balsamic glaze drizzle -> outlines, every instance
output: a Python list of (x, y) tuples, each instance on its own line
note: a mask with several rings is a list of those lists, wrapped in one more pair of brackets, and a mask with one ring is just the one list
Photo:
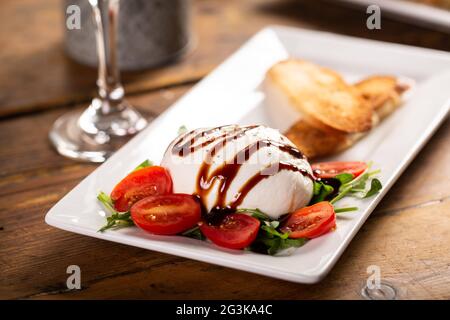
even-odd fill
[[(263, 173), (273, 169), (277, 172), (284, 170), (299, 172), (313, 180), (316, 178), (306, 170), (299, 168), (293, 164), (281, 161), (272, 164), (254, 175), (241, 187), (231, 203), (226, 204), (226, 197), (228, 190), (243, 164), (248, 161), (253, 154), (262, 148), (271, 147), (276, 147), (281, 151), (289, 154), (295, 158), (302, 159), (306, 158), (299, 150), (288, 143), (284, 143), (263, 139), (257, 141), (250, 144), (235, 154), (231, 162), (226, 162), (216, 169), (211, 173), (209, 173), (212, 161), (217, 152), (224, 148), (228, 142), (235, 140), (244, 135), (248, 131), (259, 126), (256, 125), (242, 127), (232, 126), (223, 126), (199, 132), (194, 131), (181, 137), (173, 146), (172, 153), (181, 157), (185, 157), (190, 154), (213, 143), (215, 143), (208, 151), (199, 169), (197, 176), (195, 195), (200, 199), (203, 208), (206, 207), (204, 201), (217, 182), (218, 184), (218, 192), (212, 211), (206, 214), (210, 218), (215, 214), (220, 216), (233, 211), (241, 204), (249, 192), (261, 181), (270, 176)], [(199, 143), (200, 138), (210, 135), (216, 131), (220, 133)], [(221, 132), (219, 131), (225, 128), (232, 129)]]

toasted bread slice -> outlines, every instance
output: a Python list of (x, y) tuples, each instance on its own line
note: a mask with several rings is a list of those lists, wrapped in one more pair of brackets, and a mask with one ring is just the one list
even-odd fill
[[(285, 134), (308, 158), (314, 158), (332, 155), (348, 148), (354, 144), (367, 133), (349, 133), (334, 129), (323, 124), (313, 123), (304, 119), (299, 121), (289, 128)], [(372, 126), (376, 126), (379, 122), (398, 108), (401, 103), (401, 95), (408, 87), (404, 85), (400, 85), (395, 77), (379, 76), (373, 76), (356, 83), (355, 87), (369, 104), (374, 111), (372, 119)]]
[(371, 76), (355, 84), (355, 87), (364, 99), (370, 104), (381, 120), (383, 119), (397, 109), (401, 101), (401, 94), (409, 88), (405, 85), (399, 84), (397, 78), (390, 76)]
[(331, 155), (343, 150), (352, 145), (353, 142), (351, 136), (354, 134), (349, 134), (345, 132), (334, 129), (328, 130), (314, 126), (304, 120), (300, 120), (295, 124), (285, 133), (286, 137), (292, 141), (297, 147), (304, 154), (309, 158), (313, 158)]
[(345, 132), (363, 132), (370, 129), (373, 110), (369, 105), (367, 99), (364, 99), (353, 86), (347, 84), (337, 73), (333, 71), (302, 60), (290, 59), (275, 64), (268, 72), (267, 76), (271, 79), (272, 83), (280, 88), (289, 98), (292, 104), (303, 116), (304, 120), (309, 122), (313, 119), (330, 127)]

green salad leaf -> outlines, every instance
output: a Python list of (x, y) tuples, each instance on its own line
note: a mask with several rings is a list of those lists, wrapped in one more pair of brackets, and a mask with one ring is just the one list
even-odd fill
[(280, 232), (276, 229), (280, 223), (277, 221), (268, 222), (270, 221), (264, 221), (260, 228), (266, 232), (268, 236), (273, 237), (277, 237), (284, 240), (285, 238), (286, 240), (289, 236), (289, 233), (285, 232), (285, 233)]
[(354, 179), (354, 175), (350, 173), (343, 173), (335, 176), (334, 179), (336, 179), (340, 181), (341, 185), (344, 184), (348, 183)]
[(97, 198), (103, 205), (107, 210), (107, 211), (112, 214), (117, 212), (116, 211), (114, 208), (112, 198), (111, 200), (110, 196), (103, 192), (100, 192), (97, 196)]
[(295, 239), (284, 239), (273, 237), (275, 238), (262, 238), (258, 239), (258, 237), (255, 241), (257, 245), (259, 240), (261, 242), (267, 247), (267, 254), (272, 255), (274, 255), (278, 253), (283, 250), (293, 247), (298, 248), (296, 247), (300, 247), (303, 245), (307, 242), (307, 240), (303, 238)]
[(382, 185), (380, 181), (377, 179), (375, 178), (371, 180), (370, 187), (367, 191), (366, 188), (362, 189), (364, 190), (358, 191), (353, 190), (352, 196), (360, 198), (367, 198), (372, 196), (376, 194), (382, 189)]
[(334, 208), (334, 210), (336, 214), (341, 213), (355, 211), (359, 210), (358, 209), (358, 207), (346, 207), (344, 208)]
[[(116, 229), (125, 227), (134, 226), (134, 222), (131, 218), (130, 212), (119, 212), (115, 210), (112, 199), (111, 200), (110, 196), (103, 192), (100, 192), (97, 196), (97, 198), (102, 204), (105, 208), (110, 214), (110, 216), (106, 217), (107, 222), (102, 228), (97, 231), (103, 232), (109, 229)], [(148, 159), (138, 165), (132, 172), (148, 167), (153, 166), (153, 162)]]
[(256, 208), (257, 209), (237, 209), (236, 212), (239, 213), (251, 213), (253, 217), (258, 218), (256, 219), (270, 221), (271, 219), (269, 216), (260, 210)]
[(133, 171), (137, 171), (144, 168), (149, 167), (154, 165), (153, 162), (148, 159), (144, 161), (136, 167)]
[(293, 247), (299, 247), (306, 243), (306, 239), (289, 239), (289, 232), (283, 232), (279, 229), (280, 225), (280, 221), (271, 219), (267, 214), (258, 209), (240, 209), (236, 212), (241, 212), (252, 213), (252, 216), (260, 220), (261, 224), (257, 237), (247, 250), (265, 254), (274, 255), (283, 250)]
[[(372, 177), (380, 172), (380, 170), (374, 170), (376, 171), (366, 172), (361, 175), (360, 176), (345, 183), (341, 184), (339, 191), (335, 196), (335, 197), (329, 201), (333, 204), (345, 197), (350, 196), (360, 198), (367, 198), (372, 196), (378, 193), (382, 189), (382, 185), (379, 179)], [(370, 187), (367, 187), (369, 181), (370, 183)]]
[(311, 201), (310, 200), (310, 205), (323, 201), (331, 194), (334, 192), (334, 188), (330, 185), (323, 183), (325, 182), (319, 181), (314, 181), (313, 192), (313, 197)]
[(178, 133), (177, 131), (178, 135), (180, 135), (186, 133), (188, 130), (186, 126), (184, 125), (180, 126), (178, 129)]
[(103, 232), (109, 229), (116, 229), (124, 227), (134, 226), (134, 222), (131, 218), (130, 212), (119, 212), (114, 209), (113, 203), (110, 197), (104, 192), (100, 192), (97, 197), (97, 198), (103, 205), (111, 215), (107, 217), (106, 216), (107, 222), (103, 227), (98, 230), (99, 232)]
[(206, 240), (206, 238), (201, 231), (198, 225), (182, 233), (181, 235), (199, 240)]

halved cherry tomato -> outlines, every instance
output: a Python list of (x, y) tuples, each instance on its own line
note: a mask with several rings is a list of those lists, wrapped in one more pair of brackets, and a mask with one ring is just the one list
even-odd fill
[(315, 238), (324, 234), (336, 227), (336, 215), (333, 207), (328, 201), (323, 201), (308, 207), (301, 208), (291, 214), (284, 225), (281, 230), (285, 232), (290, 232), (289, 238)]
[(172, 181), (169, 173), (165, 168), (158, 166), (153, 166), (149, 167), (146, 167), (133, 172), (128, 175), (116, 185), (111, 194), (111, 198), (113, 201), (115, 209), (120, 212), (127, 212), (133, 204), (142, 199), (149, 196), (163, 194), (167, 194), (172, 192)]
[(318, 163), (312, 164), (312, 168), (316, 177), (321, 178), (332, 178), (339, 174), (344, 173), (350, 173), (357, 177), (367, 169), (367, 163), (358, 161), (351, 162), (337, 161), (335, 162), (328, 162)]
[(241, 249), (246, 247), (254, 241), (258, 233), (260, 225), (260, 221), (253, 217), (244, 214), (237, 213), (226, 215), (219, 225), (210, 225), (204, 221), (200, 226), (200, 229), (203, 234), (216, 245), (232, 249)]
[(166, 194), (147, 197), (135, 203), (131, 208), (131, 217), (135, 224), (141, 228), (154, 234), (163, 235), (174, 235), (192, 228), (196, 223), (200, 221), (201, 215), (201, 209), (200, 205), (192, 195), (186, 194)]

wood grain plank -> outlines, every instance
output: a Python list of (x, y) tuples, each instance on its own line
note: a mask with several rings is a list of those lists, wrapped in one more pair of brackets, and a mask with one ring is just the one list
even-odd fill
[[(61, 109), (0, 121), (0, 142), (3, 146), (0, 150), (0, 197), (4, 200), (0, 206), (0, 229), (2, 240), (0, 244), (0, 264), (6, 275), (0, 279), (0, 297), (13, 297), (16, 292), (31, 294), (41, 291), (45, 292), (62, 284), (38, 280), (44, 277), (61, 274), (59, 261), (62, 256), (78, 256), (87, 252), (86, 257), (105, 259), (112, 254), (105, 246), (112, 246), (108, 242), (96, 240), (85, 242), (85, 238), (49, 227), (44, 222), (45, 213), (80, 181), (98, 166), (97, 165), (73, 162), (57, 155), (48, 142), (47, 135), (51, 125), (57, 117), (68, 110), (68, 108)], [(191, 87), (189, 86), (180, 86), (175, 88), (155, 91), (147, 94), (133, 96), (128, 100), (149, 118), (160, 113), (175, 101)], [(124, 255), (114, 247), (113, 257), (130, 255), (134, 258), (124, 260), (119, 272), (129, 269), (130, 263), (137, 269), (143, 263), (146, 267), (150, 264), (176, 259), (176, 257), (165, 255), (154, 255), (146, 262), (139, 262), (141, 253), (147, 253), (147, 251), (123, 246)], [(63, 243), (67, 241), (72, 242), (69, 249), (58, 246), (53, 251), (52, 244)], [(91, 273), (94, 278), (108, 277), (108, 272), (102, 269), (101, 274)], [(117, 268), (110, 270), (112, 274), (117, 274)], [(85, 105), (79, 105), (74, 108), (84, 109)], [(97, 249), (102, 253), (96, 254)], [(61, 272), (65, 273), (65, 266)]]
[[(50, 171), (57, 172), (63, 168), (71, 168), (75, 170), (85, 165), (83, 165), (59, 156), (55, 153), (50, 144), (47, 137), (50, 129), (54, 121), (62, 114), (69, 111), (69, 108), (59, 108), (61, 109), (10, 119), (0, 120), (0, 143), (2, 146), (0, 153), (0, 195), (3, 187), (13, 192), (14, 186), (10, 184), (20, 184), (26, 181), (30, 182), (34, 176), (40, 176), (45, 177)], [(129, 96), (129, 102), (145, 115), (150, 120), (154, 117), (159, 114), (174, 102), (192, 86), (189, 85), (154, 91), (147, 94)], [(86, 107), (86, 104), (72, 106), (70, 109), (82, 109)], [(9, 177), (7, 180), (5, 176)]]
[(450, 196), (450, 168), (448, 165), (450, 162), (450, 119), (447, 119), (424, 147), (397, 181), (378, 207), (378, 211), (383, 212), (388, 212), (419, 205), (426, 205), (446, 198)]
[[(370, 31), (365, 26), (366, 13), (362, 10), (353, 10), (332, 2), (296, 0), (250, 0), (244, 1), (196, 0), (193, 5), (195, 46), (183, 59), (163, 67), (145, 71), (124, 74), (123, 79), (128, 93), (147, 91), (182, 83), (193, 83), (208, 73), (253, 34), (269, 24), (281, 24), (328, 31), (367, 38), (409, 44), (450, 51), (448, 35), (383, 18), (382, 30)], [(70, 105), (89, 100), (95, 93), (95, 85), (96, 71), (76, 63), (67, 58), (64, 52), (62, 40), (63, 34), (63, 11), (59, 0), (44, 0), (40, 1), (26, 0), (19, 1), (5, 0), (0, 2), (0, 45), (3, 49), (0, 53), (1, 66), (0, 71), (0, 117), (14, 114)]]
[[(240, 271), (231, 271), (226, 268), (179, 258), (172, 259), (165, 255), (114, 245), (114, 251), (118, 253), (113, 259), (106, 254), (93, 260), (86, 250), (87, 257), (82, 258), (71, 252), (63, 256), (57, 261), (51, 261), (51, 280), (59, 286), (49, 286), (50, 291), (46, 293), (42, 292), (27, 298), (46, 299), (78, 299), (111, 298), (164, 299), (170, 298), (181, 299), (361, 299), (360, 291), (368, 279), (367, 268), (372, 264), (380, 267), (383, 281), (387, 282), (397, 289), (397, 299), (450, 299), (450, 199), (427, 207), (415, 208), (401, 211), (396, 214), (375, 214), (363, 227), (328, 277), (317, 285), (302, 285), (277, 280)], [(67, 265), (80, 261), (84, 281), (82, 290), (66, 291), (64, 284), (66, 277), (64, 270)], [(99, 262), (104, 258), (109, 262), (108, 266), (116, 267), (126, 260), (129, 264), (125, 272), (110, 276), (107, 271), (103, 271), (105, 264)], [(103, 273), (101, 278), (91, 279), (92, 273)], [(423, 233), (425, 225), (434, 232)], [(107, 251), (113, 250), (107, 245), (101, 246)]]

